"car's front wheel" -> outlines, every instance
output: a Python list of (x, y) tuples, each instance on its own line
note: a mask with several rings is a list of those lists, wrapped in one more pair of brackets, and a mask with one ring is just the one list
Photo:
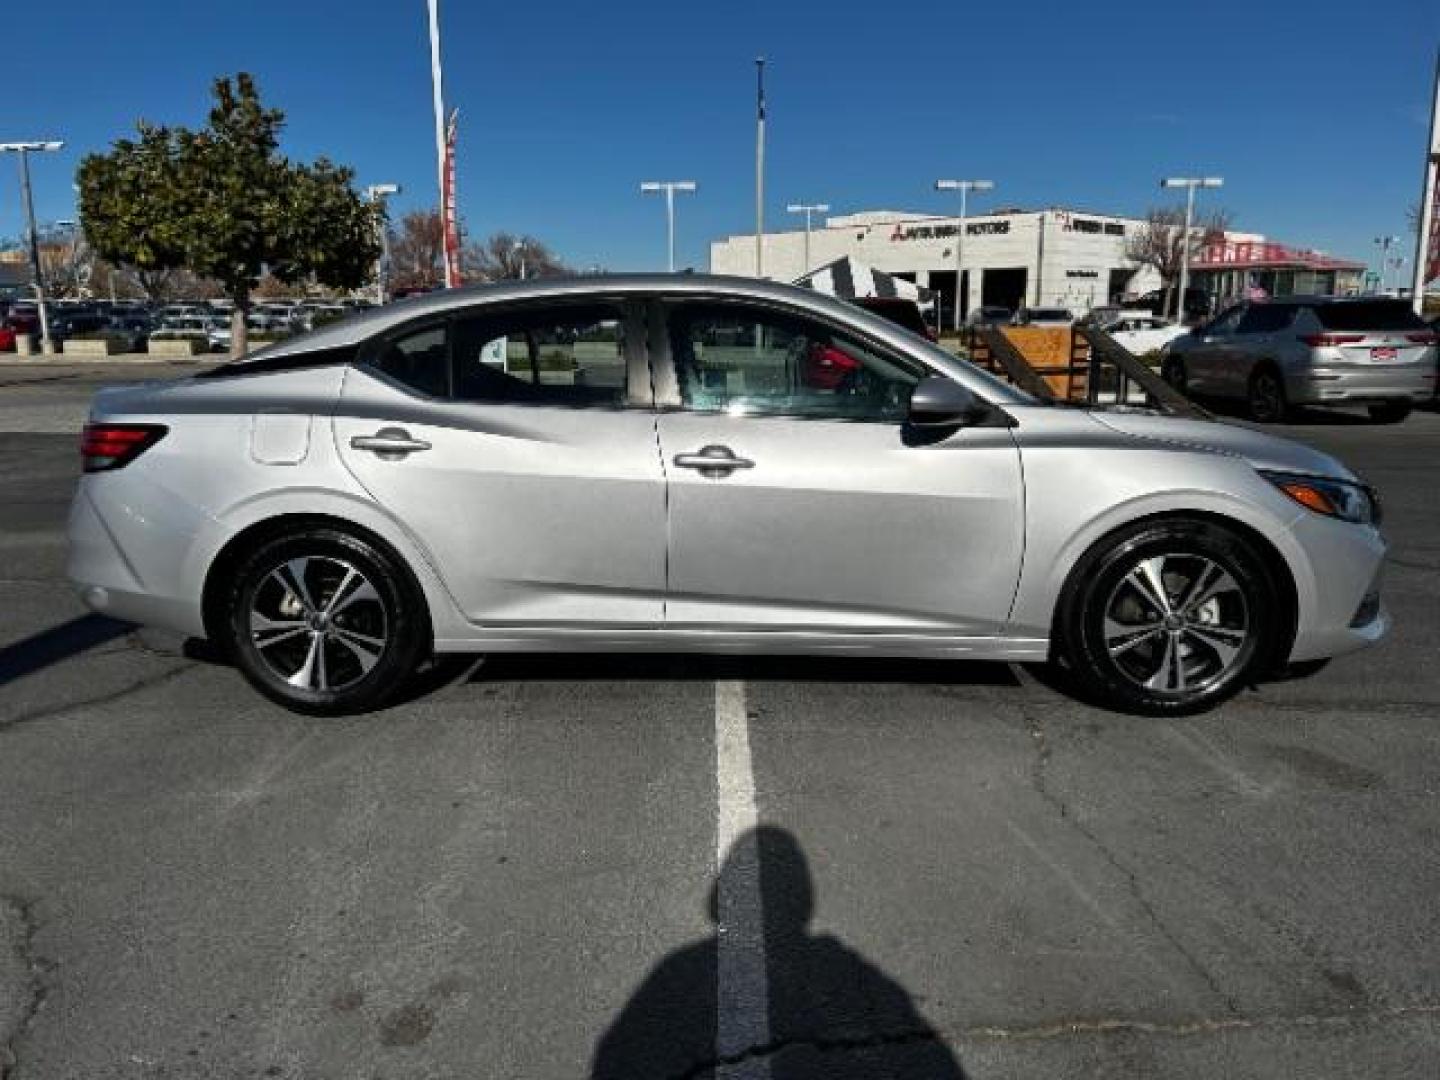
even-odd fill
[(1202, 710), (1233, 694), (1273, 661), (1280, 628), (1281, 599), (1261, 556), (1245, 537), (1220, 525), (1197, 521), (1163, 521), (1144, 524), (1106, 539), (1077, 565), (1059, 612), (1055, 632), (1057, 657), (1086, 695), (1114, 708), (1153, 715), (1184, 714)]
[(231, 655), (251, 683), (268, 696), (294, 710), (317, 715), (342, 715), (367, 711), (380, 706), (410, 680), (429, 645), (428, 617), (418, 586), (393, 556), (365, 539), (334, 528), (317, 527), (263, 542), (242, 561), (230, 583), (226, 624)]
[(1162, 361), (1161, 374), (1165, 382), (1182, 395), (1188, 395), (1188, 380), (1184, 360), (1180, 357), (1166, 355)]

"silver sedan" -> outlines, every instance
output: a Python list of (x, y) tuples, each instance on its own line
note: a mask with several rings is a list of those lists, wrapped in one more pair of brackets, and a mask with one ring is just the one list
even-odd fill
[(430, 294), (350, 318), (189, 379), (100, 392), (84, 435), (84, 472), (71, 511), (69, 576), (95, 611), (216, 641), (260, 691), (295, 709), (328, 715), (378, 707), (433, 653), (640, 650), (933, 657), (1056, 662), (1082, 695), (1147, 714), (1195, 711), (1286, 665), (1322, 660), (1378, 641), (1389, 624), (1377, 590), (1384, 547), (1375, 495), (1341, 463), (1308, 447), (1237, 427), (1134, 410), (1083, 410), (1038, 401), (877, 316), (805, 290), (750, 280), (682, 275), (550, 281)]

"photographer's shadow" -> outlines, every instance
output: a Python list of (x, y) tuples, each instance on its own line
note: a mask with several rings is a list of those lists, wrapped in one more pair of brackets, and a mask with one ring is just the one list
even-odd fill
[[(963, 1080), (964, 1073), (956, 1057), (919, 1013), (908, 993), (893, 979), (830, 934), (810, 934), (808, 926), (813, 910), (813, 886), (804, 854), (795, 838), (783, 828), (763, 826), (741, 835), (732, 846), (710, 895), (710, 915), (717, 933), (674, 952), (657, 965), (601, 1039), (593, 1061), (592, 1080), (639, 1080), (725, 1076), (775, 1080), (883, 1080)], [(747, 910), (758, 889), (760, 919)]]

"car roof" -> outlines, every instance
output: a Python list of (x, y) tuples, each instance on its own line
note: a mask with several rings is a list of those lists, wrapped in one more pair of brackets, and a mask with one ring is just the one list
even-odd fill
[[(221, 368), (240, 375), (245, 369), (262, 370), (283, 358), (357, 346), (376, 335), (426, 317), (484, 305), (566, 298), (601, 298), (662, 293), (673, 296), (768, 302), (801, 309), (863, 330), (872, 337), (901, 350), (913, 349), (917, 340), (933, 353), (937, 348), (895, 322), (858, 305), (804, 287), (747, 277), (706, 274), (643, 273), (565, 277), (502, 282), (431, 292), (351, 313), (336, 322), (263, 348)], [(1024, 404), (1029, 395), (949, 354), (944, 354), (942, 366), (951, 367), (984, 386), (992, 398)]]

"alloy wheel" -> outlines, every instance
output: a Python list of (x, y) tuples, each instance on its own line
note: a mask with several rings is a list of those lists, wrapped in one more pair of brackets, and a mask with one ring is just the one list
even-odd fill
[(1268, 371), (1257, 374), (1252, 382), (1250, 394), (1250, 404), (1253, 417), (1262, 422), (1280, 420), (1284, 413), (1284, 392), (1277, 377)]
[(1152, 693), (1179, 695), (1197, 694), (1216, 684), (1244, 660), (1245, 647), (1251, 635), (1250, 615), (1244, 594), (1232, 573), (1210, 558), (1190, 552), (1149, 556), (1137, 562), (1117, 583), (1106, 602), (1103, 629), (1104, 647), (1124, 678)]
[(249, 634), (255, 649), (272, 674), (296, 689), (323, 692), (341, 691), (365, 679), (384, 654), (389, 642), (389, 617), (379, 591), (360, 569), (346, 560), (328, 556), (293, 557), (272, 569), (254, 591), (249, 612)]

